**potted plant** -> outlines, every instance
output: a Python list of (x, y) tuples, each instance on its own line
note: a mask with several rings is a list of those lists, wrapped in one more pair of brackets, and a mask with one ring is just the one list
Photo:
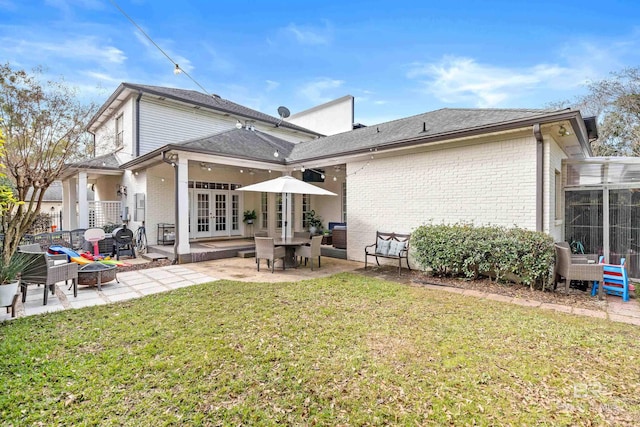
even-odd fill
[(305, 219), (309, 228), (309, 230), (313, 235), (317, 234), (322, 231), (323, 227), (322, 218), (316, 214), (314, 210), (309, 210), (305, 215)]
[(255, 210), (245, 210), (243, 216), (244, 214), (244, 218), (243, 221), (248, 224), (253, 224), (254, 221), (257, 217)]
[(0, 307), (5, 307), (12, 306), (17, 298), (19, 282), (19, 276), (34, 260), (33, 258), (21, 253), (14, 253), (12, 257), (7, 261), (4, 257), (0, 255)]

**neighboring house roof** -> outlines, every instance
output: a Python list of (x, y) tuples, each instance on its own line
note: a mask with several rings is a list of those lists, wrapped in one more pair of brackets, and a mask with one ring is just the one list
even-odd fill
[(450, 109), (446, 108), (388, 122), (356, 129), (352, 131), (300, 143), (295, 146), (289, 159), (296, 162), (366, 151), (370, 149), (389, 148), (396, 146), (448, 139), (474, 134), (479, 134), (502, 130), (512, 129), (540, 122), (562, 119), (562, 115), (575, 116), (577, 112), (572, 110), (524, 109)]
[[(54, 181), (46, 190), (43, 198), (43, 202), (62, 202), (63, 198), (63, 187), (61, 181)], [(92, 190), (88, 190), (88, 200), (94, 200), (94, 193)], [(27, 200), (30, 199), (31, 195), (33, 191), (33, 188), (30, 188), (27, 193)]]
[(102, 116), (111, 106), (115, 102), (120, 98), (125, 91), (141, 92), (182, 102), (197, 106), (208, 108), (236, 116), (239, 118), (256, 120), (277, 126), (294, 130), (317, 136), (321, 136), (321, 134), (293, 124), (285, 122), (280, 119), (227, 100), (217, 95), (208, 95), (197, 91), (182, 89), (147, 85), (143, 85), (125, 82), (120, 85), (107, 101), (103, 104), (99, 110), (92, 118), (86, 128), (90, 130), (94, 124), (103, 122)]
[[(163, 151), (171, 149), (208, 154), (213, 154), (237, 158), (275, 163), (286, 164), (286, 159), (290, 154), (295, 144), (257, 130), (242, 129), (235, 129), (204, 137), (167, 145), (123, 164), (121, 168), (126, 168), (156, 157)], [(280, 153), (277, 159), (273, 156), (276, 150)]]

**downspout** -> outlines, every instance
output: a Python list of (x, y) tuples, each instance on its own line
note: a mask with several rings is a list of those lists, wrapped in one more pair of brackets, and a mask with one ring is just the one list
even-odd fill
[(536, 140), (536, 231), (544, 231), (543, 216), (544, 194), (543, 190), (544, 180), (544, 151), (543, 138), (540, 123), (533, 124), (533, 133)]
[(135, 108), (136, 108), (135, 115), (135, 157), (139, 157), (140, 155), (140, 102), (143, 92), (139, 91), (136, 101)]
[(179, 231), (179, 215), (178, 200), (179, 202), (178, 193), (178, 164), (174, 161), (167, 158), (167, 151), (162, 151), (162, 161), (169, 164), (173, 167), (175, 172), (174, 183), (174, 204), (175, 206), (174, 211), (175, 225), (174, 254), (174, 258), (172, 264), (178, 264), (178, 253)]

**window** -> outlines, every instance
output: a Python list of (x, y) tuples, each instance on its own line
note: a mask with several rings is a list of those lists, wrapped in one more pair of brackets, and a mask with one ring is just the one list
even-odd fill
[(563, 198), (562, 185), (562, 179), (560, 171), (556, 170), (555, 173), (555, 180), (554, 184), (555, 190), (555, 220), (563, 220), (562, 203)]
[(346, 181), (342, 183), (342, 218), (343, 222), (347, 223), (347, 186)]
[(123, 116), (121, 113), (115, 120), (115, 147), (118, 148), (123, 146), (123, 137), (124, 133), (123, 128)]
[(268, 228), (268, 193), (261, 193), (261, 226), (264, 230)]
[(283, 226), (283, 202), (282, 193), (278, 193), (277, 195), (276, 193), (276, 228), (281, 229)]
[(304, 230), (308, 230), (309, 226), (308, 227), (308, 222), (306, 218), (306, 214), (310, 211), (310, 195), (308, 194), (303, 194), (302, 197), (302, 229)]

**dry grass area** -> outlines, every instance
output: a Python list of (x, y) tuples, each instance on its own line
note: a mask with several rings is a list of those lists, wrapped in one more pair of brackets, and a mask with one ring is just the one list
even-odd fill
[[(548, 291), (532, 290), (527, 286), (512, 284), (499, 283), (485, 278), (477, 280), (469, 280), (447, 277), (436, 277), (420, 271), (408, 271), (404, 268), (401, 274), (397, 274), (397, 268), (383, 266), (381, 267), (370, 267), (365, 270), (358, 270), (359, 273), (385, 280), (408, 284), (418, 285), (429, 284), (474, 290), (528, 300), (533, 300), (545, 303), (559, 304), (569, 306), (594, 310), (604, 310), (606, 305), (603, 301), (591, 296), (590, 289), (586, 291), (570, 288), (569, 293), (565, 293), (564, 286), (555, 291)], [(638, 304), (637, 299), (632, 299), (631, 303)]]

